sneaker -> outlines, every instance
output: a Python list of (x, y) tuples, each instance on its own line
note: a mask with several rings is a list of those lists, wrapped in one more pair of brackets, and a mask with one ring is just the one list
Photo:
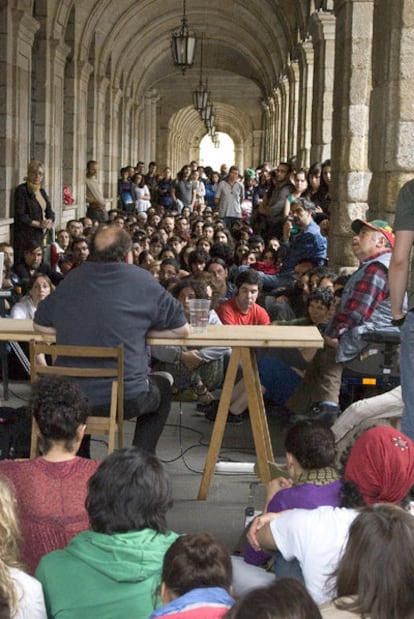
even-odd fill
[(293, 424), (300, 421), (316, 421), (327, 425), (332, 426), (341, 412), (339, 406), (334, 404), (324, 403), (319, 402), (312, 405), (305, 415), (291, 415), (290, 423)]
[[(210, 407), (205, 413), (205, 418), (213, 423), (216, 419), (219, 401), (214, 401)], [(226, 423), (236, 424), (239, 425), (243, 423), (243, 418), (239, 415), (235, 415), (229, 412), (228, 414)]]
[(155, 372), (151, 372), (151, 376), (159, 376), (165, 379), (169, 382), (170, 386), (173, 386), (174, 382), (174, 378), (173, 377), (169, 372), (163, 371), (153, 371)]

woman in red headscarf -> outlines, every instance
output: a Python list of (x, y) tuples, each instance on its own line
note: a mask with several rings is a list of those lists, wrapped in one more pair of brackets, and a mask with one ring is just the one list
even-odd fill
[[(370, 429), (357, 439), (351, 451), (345, 470), (341, 507), (321, 507), (313, 510), (297, 509), (279, 514), (266, 514), (255, 519), (248, 535), (249, 542), (257, 550), (279, 550), (286, 560), (298, 559), (307, 589), (318, 604), (332, 600), (335, 583), (330, 576), (335, 570), (344, 549), (350, 527), (358, 514), (357, 508), (376, 503), (392, 503), (409, 508), (414, 481), (414, 443), (398, 430), (387, 426), (381, 426)], [(240, 588), (235, 590), (236, 596), (241, 592)]]

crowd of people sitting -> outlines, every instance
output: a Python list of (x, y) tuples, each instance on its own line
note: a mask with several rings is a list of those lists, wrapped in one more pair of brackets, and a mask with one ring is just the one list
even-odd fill
[[(367, 430), (355, 441), (342, 469), (337, 467), (334, 437), (327, 425), (308, 421), (295, 423), (286, 436), (286, 469), (274, 469), (263, 514), (254, 519), (248, 530), (244, 557), (234, 556), (208, 532), (178, 535), (168, 529), (168, 514), (173, 498), (168, 473), (155, 455), (135, 447), (121, 449), (107, 456), (101, 463), (78, 457), (76, 451), (86, 427), (88, 408), (83, 394), (64, 377), (43, 377), (34, 387), (29, 406), (38, 426), (44, 454), (30, 461), (0, 461), (0, 618), (69, 619), (136, 617), (140, 619), (174, 618), (189, 619), (304, 619), (333, 618), (408, 619), (413, 616), (414, 519), (411, 513), (414, 487), (414, 443), (397, 429), (382, 425)], [(261, 568), (265, 561), (272, 565), (272, 572)]]
[[(133, 263), (148, 271), (186, 307), (189, 298), (211, 298), (210, 323), (267, 324), (271, 321), (290, 321), (294, 324), (316, 324), (322, 329), (330, 317), (344, 280), (327, 267), (327, 236), (329, 221), (329, 205), (330, 161), (314, 165), (308, 170), (294, 170), (291, 164), (281, 162), (275, 170), (268, 164), (242, 172), (235, 166), (222, 165), (219, 173), (194, 161), (182, 168), (174, 180), (168, 167), (159, 175), (155, 161), (150, 163), (146, 172), (143, 162), (121, 168), (118, 183), (118, 209), (108, 210), (106, 223), (124, 229), (132, 238)], [(36, 214), (26, 230), (24, 243), (19, 239), (15, 241), (16, 265), (13, 259), (13, 248), (4, 242), (0, 248), (5, 254), (3, 286), (12, 292), (5, 304), (12, 317), (33, 318), (38, 303), (74, 269), (88, 259), (90, 236), (102, 219), (102, 210), (96, 218), (90, 208), (91, 216), (69, 221), (64, 229), (57, 230), (55, 241), (45, 245), (45, 234), (53, 224), (54, 212), (50, 209), (49, 228), (39, 228)], [(200, 405), (211, 406), (205, 413), (212, 419), (215, 413), (214, 391), (221, 386), (230, 350), (190, 350), (182, 351), (169, 347), (153, 351), (152, 366), (156, 369), (167, 369), (174, 374), (177, 397), (198, 401)], [(269, 401), (283, 407), (296, 388), (308, 362), (299, 351), (288, 360), (280, 351), (273, 351), (271, 363), (262, 359), (263, 388)], [(26, 184), (20, 186), (19, 201), (24, 195), (47, 196), (41, 187), (43, 170), (39, 162), (30, 162)], [(285, 377), (283, 390), (275, 394), (272, 390), (275, 372)], [(318, 304), (326, 309), (317, 316), (313, 309)], [(26, 210), (39, 203), (39, 197), (26, 205)], [(234, 408), (236, 416), (246, 410), (239, 405)], [(246, 269), (249, 274), (238, 279)]]
[[(38, 167), (32, 170), (28, 189), (48, 206), (47, 224), (38, 226), (36, 217), (27, 219), (36, 234), (16, 246), (16, 265), (10, 244), (0, 244), (4, 257), (3, 287), (11, 291), (4, 310), (17, 318), (33, 318), (39, 306), (47, 307), (54, 289), (62, 291), (76, 273), (87, 272), (89, 251), (103, 262), (112, 239), (128, 240), (117, 259), (121, 263), (130, 244), (132, 264), (147, 271), (144, 281), (161, 290), (177, 320), (158, 328), (182, 328), (191, 299), (210, 299), (209, 324), (268, 325), (317, 325), (327, 345), (313, 356), (300, 349), (267, 349), (257, 355), (260, 379), (268, 413), (287, 425), (286, 466), (269, 485), (263, 513), (250, 524), (243, 556), (233, 556), (207, 532), (181, 536), (168, 530), (167, 515), (173, 499), (167, 473), (153, 452), (169, 410), (165, 409), (148, 452), (136, 446), (116, 451), (100, 463), (76, 455), (86, 430), (88, 406), (79, 388), (62, 378), (43, 378), (35, 385), (29, 405), (39, 431), (42, 455), (27, 462), (0, 461), (0, 619), (22, 618), (111, 619), (115, 617), (213, 619), (368, 617), (375, 619), (407, 619), (414, 615), (414, 595), (411, 587), (414, 549), (414, 529), (410, 507), (414, 482), (414, 444), (398, 430), (386, 426), (371, 428), (355, 441), (343, 470), (337, 464), (334, 434), (329, 427), (338, 416), (341, 363), (361, 350), (360, 329), (390, 321), (386, 274), (394, 238), (387, 222), (354, 220), (352, 250), (362, 265), (349, 279), (329, 269), (326, 246), (330, 212), (330, 161), (294, 171), (288, 162), (242, 172), (235, 166), (215, 172), (191, 162), (173, 180), (168, 167), (158, 176), (156, 162), (121, 168), (118, 186), (118, 208), (70, 221), (46, 247), (43, 232), (53, 228), (53, 213), (41, 186)], [(172, 375), (177, 398), (192, 401), (213, 421), (230, 352), (229, 348), (158, 346), (148, 349), (148, 374), (165, 371)], [(232, 395), (228, 421), (238, 423), (248, 414), (244, 382), (239, 380)], [(48, 312), (38, 310), (38, 325), (49, 326)], [(111, 232), (122, 228), (122, 236)]]
[[(325, 335), (325, 348), (311, 359), (305, 350), (266, 350), (259, 360), (260, 377), (265, 399), (282, 421), (292, 415), (309, 415), (334, 421), (339, 412), (342, 363), (359, 353), (358, 346), (348, 344), (352, 338), (361, 340), (361, 330), (373, 328), (374, 324), (387, 327), (390, 318), (386, 272), (393, 244), (393, 236), (387, 222), (377, 220), (371, 223), (355, 220), (352, 224), (354, 239), (351, 249), (361, 262), (374, 262), (363, 274), (362, 283), (332, 270), (328, 263), (331, 166), (329, 160), (309, 166), (309, 170), (295, 169), (289, 162), (282, 162), (274, 169), (266, 163), (255, 170), (222, 165), (220, 171), (200, 166), (194, 161), (182, 168), (174, 180), (168, 167), (159, 175), (156, 162), (150, 162), (146, 172), (143, 162), (121, 168), (118, 184), (118, 208), (107, 211), (88, 209), (90, 216), (68, 222), (66, 228), (57, 231), (55, 241), (44, 248), (46, 228), (38, 228), (36, 219), (32, 220), (34, 236), (22, 246), (20, 241), (14, 245), (20, 257), (14, 266), (11, 246), (3, 243), (0, 249), (5, 252), (4, 285), (12, 291), (6, 304), (19, 306), (11, 309), (12, 316), (32, 317), (40, 295), (46, 295), (70, 273), (88, 259), (91, 236), (101, 222), (127, 231), (131, 239), (134, 264), (147, 271), (182, 303), (188, 315), (188, 299), (198, 297), (211, 299), (210, 324), (315, 324)], [(196, 401), (205, 408), (206, 417), (214, 421), (217, 408), (215, 390), (221, 387), (229, 350), (182, 350), (172, 347), (158, 347), (153, 352), (151, 368), (173, 373), (177, 398)], [(243, 384), (234, 393), (229, 420), (239, 422), (247, 407)], [(96, 162), (88, 162), (88, 181), (96, 183)], [(42, 168), (37, 165), (37, 184), (25, 183), (41, 192)], [(372, 237), (368, 249), (365, 239), (367, 228)], [(39, 272), (45, 276), (35, 283), (34, 278)]]

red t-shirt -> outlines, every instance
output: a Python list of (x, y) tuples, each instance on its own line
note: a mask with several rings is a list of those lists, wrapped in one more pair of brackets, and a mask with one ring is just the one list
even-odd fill
[(252, 305), (247, 314), (243, 314), (237, 305), (235, 297), (232, 298), (222, 303), (216, 311), (223, 324), (236, 325), (270, 325), (270, 319), (265, 309), (256, 303)]

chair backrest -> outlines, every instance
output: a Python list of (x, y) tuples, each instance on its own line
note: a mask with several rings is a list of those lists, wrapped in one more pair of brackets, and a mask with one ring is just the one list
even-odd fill
[[(113, 452), (115, 445), (115, 431), (118, 430), (118, 447), (121, 448), (123, 443), (123, 403), (124, 399), (123, 352), (123, 344), (113, 347), (79, 346), (50, 344), (42, 342), (30, 341), (30, 357), (31, 379), (32, 383), (40, 375), (55, 375), (76, 378), (112, 378), (112, 390), (108, 416), (94, 416), (93, 414), (88, 417), (88, 433), (108, 435), (108, 453)], [(59, 357), (71, 358), (70, 366), (44, 365), (39, 362), (39, 355), (51, 355), (53, 360)], [(32, 431), (31, 452), (30, 457), (35, 457), (38, 445), (37, 429), (34, 421)], [(93, 360), (90, 367), (77, 365), (77, 359), (89, 359)], [(109, 359), (113, 359), (113, 364), (107, 368), (102, 364)]]

